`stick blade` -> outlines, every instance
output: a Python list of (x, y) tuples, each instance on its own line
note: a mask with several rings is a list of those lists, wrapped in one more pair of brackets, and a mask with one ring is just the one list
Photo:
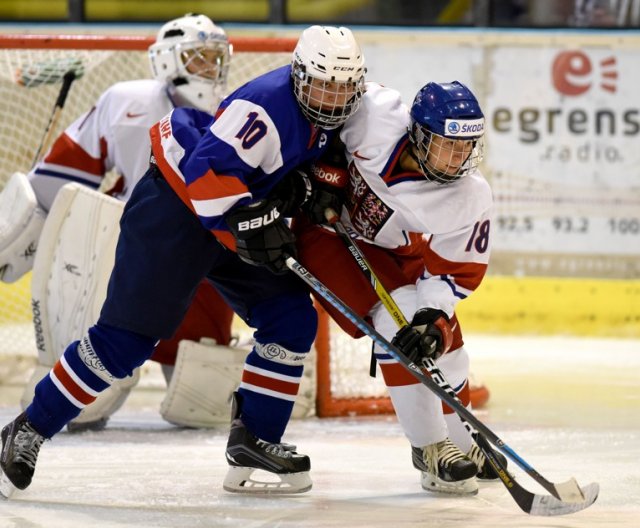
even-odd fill
[(84, 65), (81, 59), (77, 57), (65, 57), (26, 65), (18, 69), (15, 74), (16, 82), (21, 85), (30, 88), (42, 85), (56, 84), (61, 81), (68, 72), (73, 71), (76, 78), (80, 78), (84, 73)]
[(570, 514), (583, 510), (592, 505), (598, 497), (599, 487), (598, 483), (592, 483), (582, 488), (578, 487), (580, 493), (582, 498), (579, 502), (574, 501), (568, 502), (562, 501), (550, 495), (536, 495), (533, 501), (529, 512), (531, 515), (546, 516), (554, 516)]

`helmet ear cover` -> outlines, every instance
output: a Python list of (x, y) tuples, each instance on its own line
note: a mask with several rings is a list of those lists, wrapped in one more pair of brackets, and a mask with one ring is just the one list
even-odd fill
[(336, 128), (341, 125), (357, 110), (364, 91), (364, 56), (351, 31), (346, 28), (312, 26), (303, 32), (293, 53), (292, 66), (292, 77), (295, 96), (305, 117), (314, 125), (329, 129)]
[(410, 110), (411, 118), (409, 129), (409, 137), (412, 144), (410, 153), (427, 179), (442, 184), (448, 184), (464, 176), (477, 167), (483, 158), (484, 144), (484, 117), (477, 100), (471, 91), (461, 83), (455, 81), (451, 83), (428, 83), (417, 94)]

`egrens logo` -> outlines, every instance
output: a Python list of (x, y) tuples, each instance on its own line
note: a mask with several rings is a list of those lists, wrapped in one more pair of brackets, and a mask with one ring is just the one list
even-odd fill
[(593, 63), (587, 54), (578, 50), (560, 52), (553, 62), (551, 75), (554, 88), (561, 94), (572, 97), (579, 96), (589, 91), (598, 81), (601, 89), (611, 93), (616, 93), (618, 74), (616, 57), (610, 56), (599, 60), (599, 71), (594, 71)]

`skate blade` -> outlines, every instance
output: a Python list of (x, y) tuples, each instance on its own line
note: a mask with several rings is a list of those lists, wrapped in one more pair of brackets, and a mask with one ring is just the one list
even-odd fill
[(477, 494), (479, 489), (477, 481), (475, 477), (464, 480), (453, 482), (448, 482), (427, 473), (422, 472), (421, 484), (423, 489), (427, 491), (452, 495), (468, 496)]
[(230, 466), (223, 483), (223, 487), (226, 491), (236, 493), (259, 494), (294, 494), (307, 492), (312, 488), (312, 482), (308, 472), (304, 472), (284, 474), (277, 474), (259, 470), (254, 468)]
[(0, 499), (9, 499), (17, 489), (11, 482), (8, 477), (3, 473), (5, 472), (0, 471)]

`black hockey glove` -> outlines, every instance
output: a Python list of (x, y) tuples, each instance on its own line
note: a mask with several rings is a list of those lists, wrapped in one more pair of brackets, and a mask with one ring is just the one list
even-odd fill
[(430, 308), (423, 308), (416, 312), (410, 324), (400, 329), (392, 340), (392, 344), (398, 348), (412, 361), (420, 364), (424, 358), (430, 358), (435, 361), (450, 349), (453, 339), (453, 334), (447, 314), (441, 310)]
[(297, 169), (286, 174), (276, 185), (269, 194), (268, 199), (279, 202), (278, 209), (283, 216), (288, 217), (293, 217), (298, 211), (304, 202), (308, 200), (312, 192), (312, 183), (305, 170)]
[(277, 207), (277, 202), (261, 200), (247, 206), (238, 208), (227, 214), (226, 221), (229, 228), (236, 239), (236, 250), (239, 257), (244, 261), (251, 264), (265, 266), (274, 273), (278, 274), (285, 273), (288, 269), (285, 262), (287, 256), (296, 256), (295, 243), (295, 238)]
[(317, 160), (310, 168), (310, 174), (312, 182), (312, 191), (309, 197), (302, 206), (302, 209), (312, 222), (318, 224), (328, 223), (324, 212), (329, 208), (336, 212), (339, 216), (344, 200), (344, 188), (346, 187), (348, 179), (348, 174), (345, 167), (331, 165)]

